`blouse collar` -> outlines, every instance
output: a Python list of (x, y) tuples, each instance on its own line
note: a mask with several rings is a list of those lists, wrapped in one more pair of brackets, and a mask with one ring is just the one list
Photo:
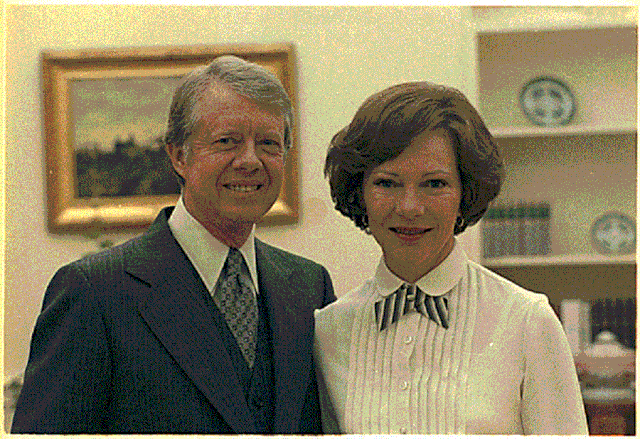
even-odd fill
[[(426, 293), (433, 296), (440, 296), (445, 294), (451, 290), (459, 283), (463, 276), (467, 260), (467, 256), (459, 242), (455, 239), (454, 246), (451, 252), (442, 263), (419, 279), (415, 284)], [(376, 289), (381, 296), (385, 297), (396, 291), (400, 286), (406, 282), (398, 277), (389, 270), (382, 255), (375, 274), (374, 281), (377, 287)]]

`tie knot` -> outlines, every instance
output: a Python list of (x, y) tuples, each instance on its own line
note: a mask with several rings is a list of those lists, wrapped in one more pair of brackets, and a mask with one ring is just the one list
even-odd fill
[(440, 296), (433, 296), (426, 294), (419, 288), (415, 285), (405, 283), (395, 292), (389, 296), (375, 303), (375, 314), (377, 326), (381, 330), (398, 321), (400, 317), (414, 310), (434, 321), (445, 329), (449, 327), (448, 320), (448, 307), (447, 298)]
[(406, 296), (406, 300), (413, 301), (415, 301), (416, 297), (416, 293), (417, 287), (414, 285), (406, 283), (401, 286), (399, 290), (404, 292)]
[(228, 276), (235, 276), (239, 274), (241, 270), (242, 264), (244, 260), (242, 254), (238, 249), (234, 248), (230, 248), (229, 251), (226, 262), (226, 272)]

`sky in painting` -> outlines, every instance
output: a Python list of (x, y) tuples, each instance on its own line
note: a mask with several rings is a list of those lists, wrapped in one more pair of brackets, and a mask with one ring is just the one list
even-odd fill
[(74, 149), (96, 147), (106, 152), (113, 149), (114, 140), (118, 138), (126, 140), (131, 134), (140, 145), (151, 145), (153, 140), (164, 133), (168, 111), (173, 93), (181, 78), (177, 77), (133, 78), (120, 77), (97, 79), (75, 79), (70, 82), (71, 107), (74, 123), (73, 129)]

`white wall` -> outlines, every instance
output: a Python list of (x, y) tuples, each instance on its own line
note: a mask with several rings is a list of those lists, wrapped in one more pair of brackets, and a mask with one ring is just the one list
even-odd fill
[[(380, 254), (377, 245), (333, 209), (322, 170), (327, 144), (333, 134), (347, 124), (362, 101), (370, 94), (395, 83), (411, 80), (426, 79), (458, 87), (475, 102), (476, 90), (472, 35), (466, 24), (470, 14), (469, 8), (453, 7), (214, 7), (90, 5), (77, 6), (9, 6), (7, 11), (6, 218), (5, 317), (5, 376), (21, 373), (26, 364), (31, 333), (41, 305), (44, 290), (54, 271), (62, 265), (95, 248), (95, 244), (82, 237), (50, 235), (46, 229), (45, 168), (39, 54), (44, 49), (114, 48), (133, 46), (182, 45), (254, 42), (294, 42), (296, 50), (300, 162), (301, 220), (295, 225), (259, 229), (258, 235), (266, 241), (314, 259), (326, 266), (331, 273), (338, 296), (355, 287), (370, 276)], [(477, 231), (472, 228), (465, 240), (475, 255)], [(123, 233), (111, 237), (119, 243), (134, 235)]]

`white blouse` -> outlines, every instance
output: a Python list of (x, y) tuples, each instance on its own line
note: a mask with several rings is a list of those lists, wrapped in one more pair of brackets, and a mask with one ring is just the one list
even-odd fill
[(322, 405), (323, 426), (326, 433), (383, 434), (588, 434), (586, 419), (575, 367), (568, 344), (560, 323), (544, 295), (530, 292), (469, 260), (457, 241), (452, 252), (443, 263), (419, 280), (416, 284), (429, 295), (446, 295), (449, 311), (449, 328), (445, 329), (417, 312), (408, 313), (382, 332), (375, 328), (374, 303), (394, 292), (404, 282), (389, 271), (382, 258), (373, 278), (327, 307), (315, 312), (316, 325), (315, 350)]

